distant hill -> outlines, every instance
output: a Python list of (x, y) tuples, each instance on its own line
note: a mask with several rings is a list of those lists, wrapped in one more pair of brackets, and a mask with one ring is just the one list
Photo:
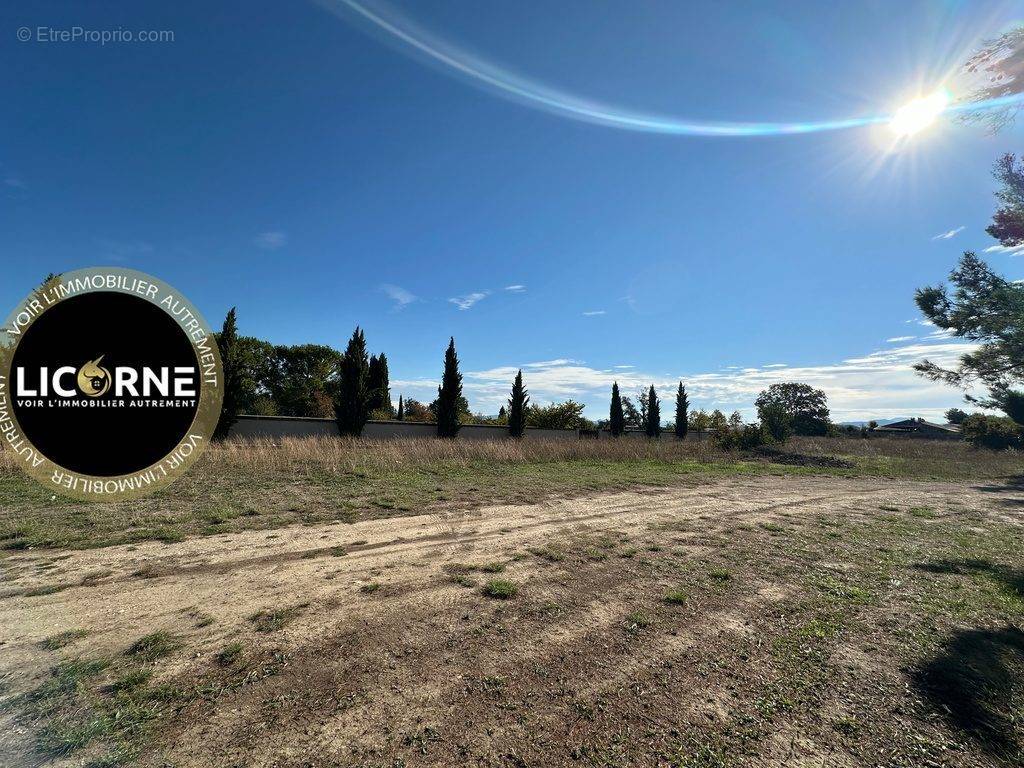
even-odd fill
[[(912, 417), (903, 417), (883, 419), (875, 419), (877, 425), (882, 426), (906, 420)], [(846, 426), (863, 427), (868, 425), (870, 420), (866, 421), (848, 421), (839, 423), (839, 426)]]

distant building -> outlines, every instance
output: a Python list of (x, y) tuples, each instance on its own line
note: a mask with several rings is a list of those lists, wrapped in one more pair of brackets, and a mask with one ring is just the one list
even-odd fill
[(875, 428), (871, 434), (886, 436), (903, 436), (917, 438), (944, 439), (960, 439), (960, 426), (951, 424), (940, 424), (928, 422), (923, 419), (907, 419)]

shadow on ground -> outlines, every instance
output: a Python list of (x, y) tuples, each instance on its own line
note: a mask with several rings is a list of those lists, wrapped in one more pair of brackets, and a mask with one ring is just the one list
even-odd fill
[[(916, 668), (911, 675), (914, 685), (925, 700), (955, 728), (973, 739), (984, 752), (1018, 766), (1024, 757), (1024, 633), (1014, 625), (1000, 628), (959, 630), (944, 642), (936, 656)], [(959, 560), (917, 564), (915, 568), (929, 572), (966, 575), (983, 574), (998, 581), (1007, 592), (1024, 600), (1024, 572), (983, 560)]]
[(1024, 475), (1006, 478), (1003, 482), (975, 486), (975, 490), (996, 494), (1002, 494), (1006, 496), (997, 500), (1002, 505), (1014, 507), (1024, 507)]

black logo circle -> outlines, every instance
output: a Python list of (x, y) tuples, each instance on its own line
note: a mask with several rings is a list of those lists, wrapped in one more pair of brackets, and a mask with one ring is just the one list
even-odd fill
[[(185, 436), (197, 414), (201, 382), (196, 374), (196, 360), (190, 343), (172, 316), (139, 296), (102, 291), (67, 298), (45, 313), (27, 330), (14, 355), (15, 386), (22, 385), (22, 394), (12, 399), (12, 410), (21, 426), (39, 451), (67, 470), (88, 475), (108, 477), (123, 475), (145, 468), (167, 455)], [(58, 386), (77, 393), (69, 398), (54, 390), (53, 374), (65, 365), (75, 368), (62, 376)], [(193, 370), (188, 386), (182, 388), (175, 369)], [(129, 371), (121, 374), (120, 387), (115, 387), (114, 377), (118, 371)], [(174, 397), (175, 386), (189, 395)]]
[(223, 375), (214, 337), (194, 307), (171, 287), (143, 273), (120, 269), (82, 270), (49, 279), (14, 311), (0, 334), (0, 433), (30, 474), (59, 491), (85, 499), (114, 499), (138, 496), (166, 485), (191, 465), (213, 434), (223, 398)]

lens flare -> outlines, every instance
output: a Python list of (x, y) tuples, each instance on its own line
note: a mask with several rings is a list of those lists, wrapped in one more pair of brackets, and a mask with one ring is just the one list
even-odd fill
[(405, 51), (474, 85), (527, 106), (575, 120), (625, 130), (683, 136), (728, 137), (761, 137), (819, 133), (877, 126), (889, 126), (900, 140), (908, 137), (928, 126), (943, 114), (974, 113), (1014, 106), (1024, 102), (1024, 93), (976, 102), (961, 100), (953, 102), (945, 89), (916, 100), (892, 114), (883, 113), (824, 120), (783, 122), (761, 122), (705, 121), (641, 112), (563, 91), (520, 75), (473, 54), (431, 33), (387, 5), (356, 0), (314, 0), (324, 9), (349, 22), (356, 21), (381, 33)]
[(943, 90), (924, 97), (917, 98), (897, 110), (889, 124), (889, 129), (899, 137), (909, 137), (932, 125), (942, 113), (946, 111), (950, 101), (948, 94)]

